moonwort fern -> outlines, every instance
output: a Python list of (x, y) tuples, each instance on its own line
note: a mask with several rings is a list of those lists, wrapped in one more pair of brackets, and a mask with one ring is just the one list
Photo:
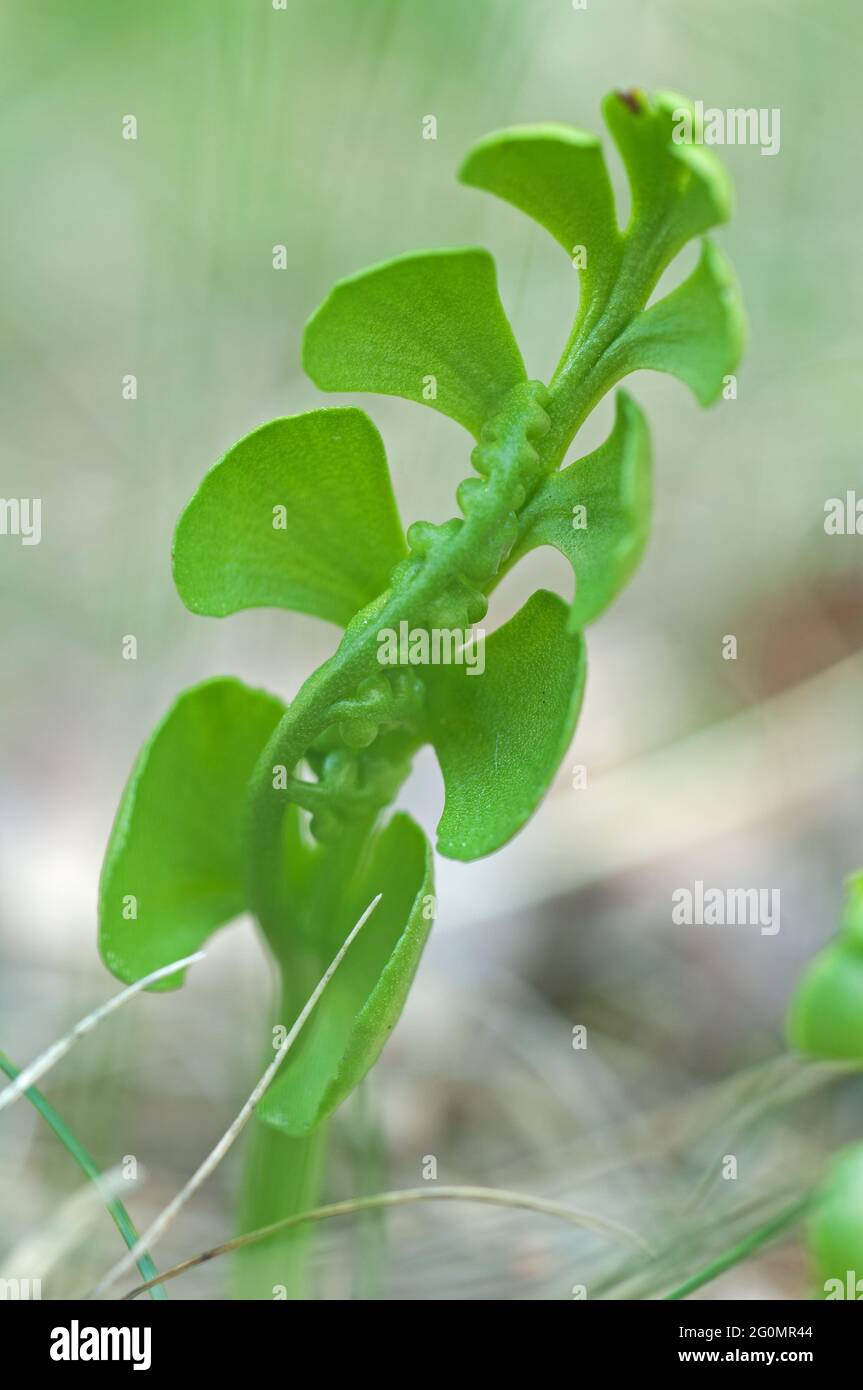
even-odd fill
[[(242, 440), (209, 472), (179, 520), (172, 557), (178, 593), (192, 612), (221, 617), (250, 607), (275, 606), (319, 616), (345, 629), (334, 653), (305, 683), (290, 704), (232, 679), (210, 680), (183, 693), (141, 751), (126, 787), (106, 855), (100, 890), (100, 946), (108, 968), (127, 981), (191, 952), (222, 924), (248, 909), (256, 916), (282, 980), (281, 1023), (288, 1026), (350, 927), (376, 892), (384, 895), (262, 1104), (242, 1219), (246, 1225), (272, 1220), (313, 1201), (326, 1118), (372, 1067), (401, 1011), (434, 916), (431, 849), (422, 830), (403, 813), (382, 819), (423, 743), (433, 745), (444, 777), (445, 805), (437, 831), (438, 852), (464, 861), (491, 854), (518, 832), (546, 792), (574, 733), (585, 681), (584, 627), (600, 615), (630, 577), (644, 549), (650, 521), (651, 463), (648, 428), (637, 402), (620, 391), (612, 433), (600, 448), (561, 469), (572, 441), (597, 402), (626, 375), (643, 367), (675, 374), (707, 405), (718, 397), (742, 350), (742, 313), (732, 274), (717, 246), (703, 239), (697, 267), (671, 294), (649, 303), (660, 276), (685, 244), (729, 217), (731, 188), (711, 153), (672, 141), (673, 113), (688, 104), (678, 95), (609, 95), (602, 110), (632, 186), (632, 216), (620, 230), (602, 146), (594, 136), (556, 124), (509, 129), (479, 142), (461, 167), (462, 182), (498, 195), (540, 222), (562, 246), (581, 277), (577, 315), (550, 383), (530, 380), (498, 295), (494, 263), (480, 248), (433, 250), (403, 256), (340, 281), (307, 325), (302, 359), (310, 377), (324, 390), (390, 393), (428, 405), (455, 419), (474, 437), (473, 472), (456, 490), (460, 515), (440, 526), (416, 520), (403, 535), (379, 433), (358, 408), (323, 409), (272, 421)], [(481, 661), (425, 664), (434, 633), (466, 634), (485, 616), (489, 593), (519, 558), (545, 544), (569, 558), (576, 576), (574, 603), (542, 590), (485, 642)], [(383, 636), (408, 633), (394, 666), (381, 665)], [(297, 1239), (283, 1257), (296, 1264)]]

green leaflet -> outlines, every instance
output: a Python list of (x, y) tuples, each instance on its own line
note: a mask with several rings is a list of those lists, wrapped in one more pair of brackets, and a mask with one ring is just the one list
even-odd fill
[(465, 665), (429, 666), (426, 678), (429, 692), (428, 732), (442, 768), (446, 794), (445, 807), (438, 828), (438, 849), (443, 855), (460, 860), (473, 860), (499, 849), (522, 827), (548, 789), (571, 740), (582, 702), (586, 665), (583, 638), (567, 632), (567, 607), (558, 596), (540, 589), (512, 620), (485, 640), (485, 673), (470, 676)]
[[(856, 1280), (863, 1279), (863, 1145), (858, 1144), (843, 1151), (833, 1159), (826, 1177), (816, 1193), (812, 1215), (808, 1224), (809, 1245), (814, 1258), (817, 1296), (857, 1300), (861, 1294)], [(851, 1274), (852, 1288), (847, 1284)]]
[[(576, 590), (569, 620), (569, 631), (579, 631), (597, 618), (624, 587), (640, 560), (649, 535), (651, 515), (651, 451), (649, 431), (642, 411), (630, 396), (621, 390), (617, 395), (615, 423), (611, 435), (596, 451), (543, 480), (520, 515), (520, 535), (506, 565), (507, 570), (528, 552), (540, 545), (552, 545), (570, 560), (576, 576)], [(574, 509), (584, 508), (583, 516)]]
[(734, 371), (743, 350), (745, 328), (739, 292), (728, 261), (712, 243), (705, 238), (699, 263), (690, 276), (667, 296), (637, 315), (616, 341), (606, 357), (607, 386), (638, 369), (650, 369), (674, 374), (691, 388), (701, 405), (710, 405), (722, 391), (724, 377)]
[[(281, 701), (263, 691), (253, 690), (234, 679), (220, 677), (184, 691), (142, 748), (123, 794), (106, 853), (99, 890), (99, 948), (106, 966), (121, 979), (131, 982), (198, 949), (215, 929), (244, 910), (245, 803), (249, 778), (262, 749), (285, 709)], [(181, 972), (151, 987), (155, 990), (175, 988), (183, 982)]]
[(626, 236), (632, 240), (643, 231), (650, 240), (657, 259), (656, 278), (684, 244), (730, 218), (732, 208), (732, 188), (724, 167), (705, 146), (685, 143), (687, 124), (684, 113), (693, 121), (693, 105), (687, 98), (672, 92), (660, 92), (651, 97), (639, 91), (609, 94), (603, 101), (602, 112), (625, 166), (632, 193), (632, 209)]
[(366, 391), (394, 395), (429, 405), (465, 425), (476, 437), (506, 392), (527, 377), (519, 350), (499, 300), (493, 259), (485, 250), (468, 248), (408, 254), (371, 268), (338, 283), (307, 324), (303, 347), (303, 364), (310, 377), (322, 389), (334, 391)]
[(323, 995), (257, 1110), (260, 1119), (292, 1135), (305, 1135), (344, 1100), (374, 1064), (401, 1013), (432, 924), (433, 892), (431, 849), (423, 833), (407, 815), (397, 814), (363, 849), (349, 874), (331, 850), (303, 847), (305, 896), (297, 905), (299, 935), (308, 942), (317, 941), (320, 974), (371, 899), (380, 891), (382, 898)]
[(391, 485), (383, 443), (371, 420), (357, 408), (329, 408), (272, 421), (245, 437), (207, 474), (179, 520), (174, 543), (174, 578), (183, 603), (192, 611), (217, 617), (254, 607), (271, 606), (308, 613), (342, 625), (387, 586), (390, 571), (407, 553)]
[(547, 124), (511, 128), (486, 137), (471, 149), (458, 174), (462, 182), (497, 195), (531, 216), (551, 233), (577, 264), (579, 247), (586, 250), (586, 261), (580, 277), (586, 302), (606, 298), (620, 265), (622, 239), (617, 224), (613, 193), (599, 140), (595, 136), (567, 126)]

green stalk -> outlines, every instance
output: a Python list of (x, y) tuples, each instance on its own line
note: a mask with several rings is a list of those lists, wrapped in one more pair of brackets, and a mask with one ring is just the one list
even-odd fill
[[(31, 1086), (23, 1093), (50, 1127), (85, 1176), (102, 1191), (103, 1176), (97, 1164), (37, 1087)], [(123, 1204), (115, 1198), (108, 1198), (104, 1204), (128, 1248), (132, 1249), (138, 1241), (138, 1232)], [(146, 1282), (158, 1277), (158, 1271), (148, 1254), (144, 1253), (137, 1261), (137, 1266)], [(13, 1082), (20, 1074), (20, 1070), (4, 1053), (0, 1051), (0, 1068)], [(149, 1290), (152, 1299), (166, 1299), (167, 1295), (158, 1283)]]
[(623, 237), (616, 276), (604, 301), (591, 307), (586, 301), (576, 318), (572, 331), (551, 380), (548, 413), (551, 423), (549, 434), (542, 442), (542, 452), (552, 470), (559, 467), (578, 430), (610, 388), (626, 373), (626, 367), (615, 367), (615, 347), (636, 313), (644, 307), (657, 283), (666, 254), (665, 231), (661, 222), (652, 219), (643, 223), (637, 232), (628, 231)]
[(681, 1300), (744, 1260), (785, 1230), (802, 1216), (810, 1205), (811, 1197), (807, 1195), (787, 1207), (774, 1218), (760, 1227), (665, 1296), (666, 1301)]
[[(238, 1214), (241, 1235), (303, 1211), (318, 1201), (326, 1148), (326, 1125), (320, 1125), (310, 1137), (295, 1137), (283, 1133), (255, 1117), (250, 1121)], [(242, 1299), (275, 1299), (304, 1300), (308, 1298), (307, 1267), (314, 1232), (306, 1226), (280, 1234), (258, 1247), (250, 1247), (238, 1253), (234, 1265), (234, 1292)], [(275, 1023), (290, 1029), (322, 973), (311, 960), (286, 957), (283, 947), (277, 963), (280, 971), (281, 1002)], [(301, 1034), (296, 1046), (303, 1046)]]
[[(251, 1123), (244, 1182), (239, 1211), (239, 1231), (244, 1234), (308, 1209), (317, 1199), (326, 1151), (326, 1124), (319, 1125), (308, 1138), (293, 1138), (254, 1118)], [(312, 1227), (305, 1225), (277, 1233), (264, 1242), (239, 1250), (235, 1257), (234, 1279), (236, 1293), (243, 1299), (276, 1299), (303, 1300), (309, 1297), (307, 1267), (313, 1233)]]
[[(385, 1147), (372, 1074), (366, 1076), (354, 1093), (352, 1110), (353, 1126), (351, 1137), (353, 1156), (354, 1195), (360, 1199), (369, 1197), (385, 1188)], [(387, 1239), (386, 1226), (382, 1210), (372, 1210), (358, 1216), (353, 1245), (352, 1291), (354, 1301), (373, 1301), (380, 1297)]]

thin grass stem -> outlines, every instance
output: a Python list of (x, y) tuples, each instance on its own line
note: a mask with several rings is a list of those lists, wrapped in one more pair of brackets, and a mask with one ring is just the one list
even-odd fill
[(345, 940), (304, 1006), (277, 1052), (232, 1123), (204, 1161), (181, 1190), (163, 1210), (135, 1245), (98, 1283), (89, 1296), (94, 1299), (130, 1270), (142, 1250), (153, 1248), (184, 1206), (212, 1173), (244, 1129), (265, 1092), (356, 937), (380, 901), (382, 895), (378, 894), (365, 910)]
[(456, 1201), (492, 1205), (524, 1210), (558, 1219), (645, 1251), (649, 1249), (639, 1235), (622, 1224), (595, 1214), (529, 1195), (500, 1189), (468, 1186), (442, 1186), (399, 1190), (334, 1203), (291, 1216), (255, 1231), (234, 1238), (177, 1264), (152, 1280), (135, 1288), (125, 1298), (134, 1299), (158, 1282), (167, 1282), (190, 1269), (224, 1254), (230, 1253), (301, 1224), (321, 1222), (332, 1218), (429, 1201)]
[(18, 1099), (60, 1061), (82, 1037), (90, 1033), (106, 1018), (133, 996), (151, 984), (203, 959), (205, 953), (197, 952), (154, 971), (128, 986), (82, 1019), (65, 1035), (53, 1044), (35, 1060), (21, 1070), (15, 1080), (0, 1093), (0, 1111)]
[[(49, 1126), (85, 1176), (91, 1180), (104, 1195), (106, 1190), (102, 1172), (92, 1157), (40, 1091), (32, 1085), (23, 1093)], [(107, 1196), (105, 1200), (105, 1207), (129, 1249), (133, 1249), (139, 1239), (137, 1229), (120, 1199)], [(144, 1280), (158, 1279), (158, 1272), (149, 1254), (142, 1252), (136, 1263)], [(20, 1069), (0, 1050), (0, 1071), (14, 1081), (20, 1074)], [(159, 1284), (154, 1284), (150, 1296), (155, 1299), (164, 1299), (168, 1296)]]
[(791, 1204), (771, 1220), (760, 1227), (674, 1289), (664, 1297), (666, 1301), (682, 1300), (754, 1253), (785, 1230), (802, 1216), (811, 1205), (811, 1194)]

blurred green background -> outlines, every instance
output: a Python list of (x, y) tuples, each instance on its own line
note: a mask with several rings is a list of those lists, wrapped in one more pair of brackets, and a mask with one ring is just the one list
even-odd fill
[[(863, 484), (860, 454), (859, 70), (863, 25), (855, 0), (587, 0), (322, 0), (116, 0), (6, 0), (0, 12), (3, 177), (0, 495), (43, 498), (43, 540), (31, 548), (1, 537), (0, 1045), (23, 1062), (113, 987), (95, 952), (95, 897), (102, 852), (123, 782), (143, 738), (179, 689), (210, 674), (234, 673), (288, 697), (335, 645), (337, 631), (302, 615), (260, 611), (212, 621), (187, 614), (172, 588), (169, 543), (178, 514), (210, 464), (256, 424), (322, 403), (298, 367), (302, 326), (335, 279), (407, 249), (481, 243), (497, 256), (502, 297), (532, 376), (550, 376), (574, 311), (576, 278), (548, 235), (512, 209), (456, 183), (455, 170), (474, 139), (504, 125), (549, 120), (600, 130), (599, 99), (609, 88), (674, 88), (710, 106), (780, 108), (782, 150), (721, 149), (738, 189), (735, 220), (718, 234), (741, 279), (751, 330), (737, 397), (704, 414), (674, 379), (641, 374), (629, 383), (652, 422), (657, 471), (655, 532), (640, 574), (590, 638), (591, 671), (582, 725), (550, 800), (520, 841), (481, 867), (441, 866), (441, 919), (414, 998), (373, 1085), (378, 1167), (391, 1186), (417, 1184), (423, 1155), (437, 1155), (441, 1179), (522, 1186), (677, 1233), (697, 1264), (741, 1210), (803, 1185), (840, 1134), (855, 1133), (856, 1091), (822, 1092), (733, 1139), (737, 1067), (768, 1065), (745, 1084), (773, 1097), (784, 1002), (801, 963), (835, 928), (843, 876), (863, 860), (859, 718), (863, 672), (863, 538), (824, 535), (824, 501)], [(49, 1093), (106, 1166), (131, 1152), (150, 1174), (131, 1202), (143, 1223), (176, 1189), (231, 1118), (254, 1077), (269, 995), (265, 971), (248, 923), (220, 936), (182, 994), (137, 1000), (50, 1077)], [(387, 1250), (369, 1244), (377, 1297), (558, 1298), (611, 1257), (602, 1243), (519, 1216), (431, 1210), (390, 1219)], [(453, 422), (401, 401), (364, 400), (384, 435), (403, 519), (446, 519), (469, 463), (464, 435)], [(47, 1223), (79, 1179), (23, 1103), (0, 1119), (2, 1247)], [(723, 886), (779, 886), (783, 926), (776, 938), (671, 927), (670, 892), (696, 878)], [(231, 1233), (229, 1162), (165, 1243), (162, 1264)], [(500, 587), (487, 627), (515, 610), (538, 583), (572, 590), (564, 562), (539, 551)], [(794, 1250), (735, 1276), (747, 1297), (801, 1296), (806, 1274)], [(80, 1292), (117, 1252), (113, 1231), (101, 1221), (86, 1252), (58, 1267), (53, 1288)], [(351, 1285), (352, 1231), (329, 1229), (318, 1247), (321, 1294), (342, 1297)], [(352, 1191), (367, 1114), (344, 1115), (330, 1195)], [(705, 1171), (735, 1143), (748, 1146), (744, 1179), (689, 1210)], [(431, 829), (443, 799), (433, 762), (421, 759), (406, 801)], [(221, 1296), (225, 1277), (218, 1263), (174, 1285), (177, 1297)], [(570, 456), (586, 452), (608, 431), (613, 403), (605, 401)], [(591, 1025), (589, 1054), (572, 1053), (571, 1026)], [(722, 636), (737, 635), (738, 661), (721, 660)], [(573, 764), (589, 767), (588, 790), (572, 790)], [(124, 635), (138, 637), (138, 661), (122, 660)], [(681, 1139), (703, 1102), (706, 1129)], [(122, 139), (123, 116), (137, 117), (138, 140)], [(137, 376), (138, 400), (121, 398), (127, 373)], [(287, 270), (272, 269), (275, 244), (287, 246)], [(438, 139), (421, 139), (427, 114), (437, 117)], [(625, 211), (626, 186), (613, 155), (614, 180)]]

